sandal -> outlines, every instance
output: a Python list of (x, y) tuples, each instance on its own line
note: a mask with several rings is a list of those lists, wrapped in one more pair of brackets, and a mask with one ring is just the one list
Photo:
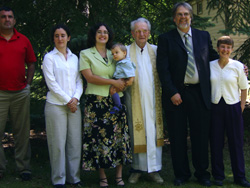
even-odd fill
[[(103, 188), (108, 188), (108, 185), (107, 178), (104, 178), (99, 180), (100, 184), (100, 187)], [(105, 184), (107, 185), (101, 185), (101, 183)]]
[[(125, 185), (122, 179), (122, 177), (118, 177), (114, 178), (116, 179), (116, 185), (122, 187), (126, 186)], [(122, 183), (123, 182), (123, 184), (119, 184)]]

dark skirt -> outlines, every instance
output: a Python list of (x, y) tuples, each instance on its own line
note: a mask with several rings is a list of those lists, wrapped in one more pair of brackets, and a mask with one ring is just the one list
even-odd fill
[(110, 114), (110, 110), (113, 106), (113, 102), (111, 97), (104, 97), (93, 95), (86, 95), (85, 105), (83, 135), (83, 164), (82, 166), (84, 170), (96, 170), (100, 168), (113, 168), (120, 164), (123, 165), (130, 164), (132, 161), (132, 157), (130, 143), (130, 137), (128, 131), (128, 126), (126, 116), (126, 111), (125, 106), (119, 113), (115, 114)]

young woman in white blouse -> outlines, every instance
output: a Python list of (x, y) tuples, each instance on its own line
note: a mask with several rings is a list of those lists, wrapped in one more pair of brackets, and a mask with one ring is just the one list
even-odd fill
[(43, 63), (43, 71), (46, 83), (49, 89), (46, 102), (45, 109), (46, 129), (49, 152), (51, 167), (51, 177), (54, 187), (65, 187), (66, 182), (77, 186), (81, 185), (80, 178), (81, 144), (81, 111), (79, 105), (79, 101), (83, 91), (83, 83), (79, 71), (78, 60), (77, 56), (73, 54), (67, 46), (70, 39), (70, 33), (68, 28), (64, 25), (55, 25), (52, 30), (52, 39), (55, 45), (54, 49), (45, 55)]
[(217, 48), (219, 55), (219, 59), (210, 62), (212, 97), (211, 122), (211, 136), (210, 140), (211, 152), (212, 174), (215, 180), (214, 184), (218, 186), (223, 186), (223, 181), (225, 178), (223, 160), (224, 132), (226, 132), (231, 161), (231, 165), (234, 177), (234, 183), (244, 187), (250, 187), (250, 183), (246, 180), (245, 173), (245, 169), (243, 149), (243, 136), (244, 134), (242, 113), (244, 109), (247, 95), (248, 81), (243, 69), (244, 65), (240, 62), (229, 58), (233, 50), (234, 41), (228, 36), (223, 36), (218, 39)]

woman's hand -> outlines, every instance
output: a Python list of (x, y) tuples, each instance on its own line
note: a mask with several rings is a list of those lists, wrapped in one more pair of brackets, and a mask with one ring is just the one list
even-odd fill
[(243, 104), (241, 104), (241, 105), (242, 114), (245, 108), (245, 105)]
[(115, 87), (122, 91), (125, 87), (125, 82), (121, 79), (117, 79), (119, 80), (115, 80), (113, 84)]
[(126, 86), (131, 86), (133, 83), (135, 77), (131, 77), (127, 80), (126, 81)]
[(73, 113), (75, 113), (77, 111), (77, 107), (76, 106), (74, 107), (70, 107), (70, 111)]
[(244, 111), (247, 97), (247, 89), (243, 89), (245, 90), (241, 90), (241, 102), (240, 102), (242, 113)]
[(70, 109), (73, 114), (76, 110), (77, 112), (77, 108), (78, 100), (79, 99), (73, 98), (67, 103), (67, 105)]

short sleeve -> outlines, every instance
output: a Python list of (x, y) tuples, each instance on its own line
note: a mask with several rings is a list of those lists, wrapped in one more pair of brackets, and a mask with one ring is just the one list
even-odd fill
[(36, 62), (36, 57), (32, 46), (28, 38), (27, 39), (27, 44), (26, 55), (25, 62), (28, 63), (32, 63)]
[(241, 64), (243, 66), (240, 66), (239, 71), (239, 81), (238, 79), (239, 83), (239, 87), (241, 90), (248, 89), (248, 81), (247, 77), (244, 72), (244, 66), (245, 65)]

